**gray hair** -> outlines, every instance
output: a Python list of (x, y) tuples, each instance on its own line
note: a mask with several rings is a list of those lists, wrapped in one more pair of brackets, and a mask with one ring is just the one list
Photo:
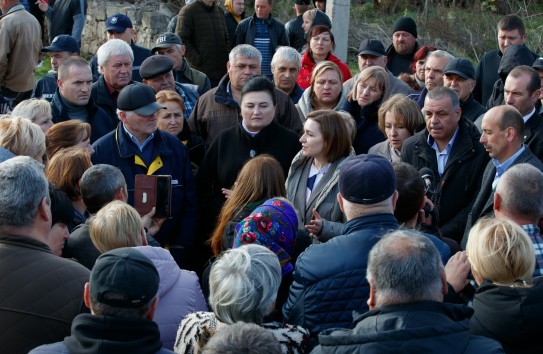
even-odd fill
[(215, 314), (220, 321), (230, 324), (240, 321), (261, 324), (264, 317), (273, 310), (273, 305), (276, 299), (282, 276), (278, 258), (272, 251), (260, 245), (251, 244), (226, 251), (214, 264), (210, 273), (210, 291), (209, 302)]
[(115, 195), (121, 187), (126, 189), (126, 181), (120, 169), (114, 166), (103, 164), (98, 164), (91, 167), (84, 172), (79, 182), (81, 194), (85, 205), (90, 214), (94, 214), (104, 206), (115, 199)]
[(100, 46), (96, 54), (99, 67), (100, 66), (105, 66), (109, 60), (111, 56), (126, 55), (128, 54), (130, 56), (132, 63), (134, 60), (134, 55), (132, 50), (130, 46), (124, 41), (120, 39), (112, 39)]
[(446, 58), (448, 62), (455, 58), (454, 56), (447, 52), (443, 50), (436, 50), (429, 53), (426, 59), (426, 63), (430, 58), (436, 57), (437, 58)]
[(501, 177), (496, 188), (496, 192), (501, 198), (501, 207), (508, 213), (514, 216), (521, 216), (528, 217), (534, 220), (539, 220), (543, 212), (543, 174), (539, 169), (528, 163), (517, 164), (509, 168)]
[(25, 100), (21, 102), (15, 107), (11, 113), (12, 117), (19, 116), (29, 119), (33, 124), (36, 119), (45, 116), (51, 116), (51, 105), (47, 100), (43, 99), (31, 98), (32, 99)]
[(48, 183), (43, 170), (43, 165), (30, 157), (26, 156), (18, 156), (1, 163), (0, 164), (0, 227), (27, 227), (32, 225), (37, 214), (40, 203), (45, 197), (49, 202)]
[(293, 48), (288, 46), (280, 46), (276, 51), (272, 58), (271, 63), (272, 70), (274, 68), (278, 61), (284, 61), (290, 63), (295, 62), (297, 65), (299, 71), (301, 67), (301, 56), (299, 52)]
[(370, 251), (367, 272), (367, 280), (373, 283), (375, 291), (376, 303), (380, 306), (388, 304), (399, 304), (415, 302), (425, 300), (440, 301), (442, 293), (441, 275), (443, 270), (443, 266), (439, 252), (428, 238), (417, 232), (405, 230), (398, 230), (384, 236)]
[(216, 333), (203, 348), (202, 354), (228, 354), (232, 353), (245, 354), (278, 354), (282, 353), (280, 344), (271, 332), (255, 324), (240, 322), (225, 327)]
[(428, 91), (427, 95), (425, 99), (425, 103), (429, 100), (441, 100), (449, 97), (451, 103), (451, 107), (452, 111), (456, 111), (460, 107), (460, 103), (457, 95), (453, 89), (443, 86), (438, 86)]
[(262, 62), (262, 56), (259, 50), (252, 46), (253, 45), (244, 44), (240, 44), (232, 49), (229, 54), (229, 62), (233, 62), (236, 58), (237, 55), (242, 56), (249, 59), (256, 58), (258, 58), (260, 65)]

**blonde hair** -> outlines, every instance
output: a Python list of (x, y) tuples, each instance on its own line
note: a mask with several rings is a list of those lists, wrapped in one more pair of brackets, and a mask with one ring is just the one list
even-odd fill
[(24, 117), (18, 116), (7, 118), (0, 120), (0, 146), (8, 150), (18, 156), (28, 156), (43, 164), (47, 162), (45, 143), (45, 136), (40, 127)]
[(12, 116), (20, 116), (29, 119), (34, 123), (36, 119), (45, 116), (51, 117), (51, 105), (47, 100), (43, 99), (32, 98), (27, 100), (22, 101), (14, 108), (12, 112)]
[(466, 249), (473, 271), (477, 273), (482, 279), (501, 284), (512, 284), (518, 280), (531, 281), (535, 266), (535, 253), (533, 244), (526, 232), (520, 226), (510, 219), (505, 217), (498, 218), (483, 219), (473, 226), (469, 233)]
[(358, 84), (362, 83), (370, 79), (374, 79), (376, 81), (379, 88), (382, 92), (381, 98), (383, 103), (390, 95), (390, 81), (389, 76), (385, 69), (381, 67), (377, 66), (372, 66), (367, 68), (366, 68), (359, 74), (357, 79), (353, 86), (351, 91), (348, 96), (348, 100), (355, 101), (358, 95), (357, 90)]
[(100, 209), (95, 216), (90, 219), (89, 230), (91, 239), (95, 247), (102, 253), (109, 251), (116, 248), (142, 246), (141, 236), (141, 232), (144, 228), (142, 219), (136, 210), (131, 206), (121, 201), (116, 200), (109, 203)]
[(395, 123), (404, 125), (405, 128), (413, 135), (418, 127), (423, 125), (425, 121), (421, 110), (415, 102), (402, 94), (397, 94), (390, 97), (382, 103), (378, 111), (378, 126), (382, 133), (386, 136), (385, 125), (385, 117), (386, 113), (390, 112), (394, 115)]
[[(343, 76), (341, 71), (338, 65), (330, 61), (321, 61), (313, 68), (310, 83), (310, 89), (311, 105), (314, 110), (317, 110), (318, 108), (316, 104), (319, 100), (319, 99), (315, 94), (314, 88), (317, 78), (322, 74), (328, 70), (332, 70), (338, 74), (339, 80), (341, 82), (343, 82)], [(337, 98), (338, 103), (342, 93), (340, 93)]]

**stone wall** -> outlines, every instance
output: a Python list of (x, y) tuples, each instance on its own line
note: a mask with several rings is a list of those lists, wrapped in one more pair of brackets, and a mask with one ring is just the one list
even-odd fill
[(126, 1), (104, 0), (88, 0), (88, 7), (86, 23), (83, 33), (81, 52), (83, 56), (91, 56), (95, 54), (99, 46), (106, 41), (105, 32), (105, 22), (108, 17), (118, 13), (126, 14), (132, 21), (137, 34), (136, 40), (137, 44), (147, 48), (152, 48), (157, 35), (165, 31), (171, 18), (178, 13), (180, 7), (175, 5), (166, 3), (160, 3), (155, 0), (149, 0), (137, 1), (135, 5)]

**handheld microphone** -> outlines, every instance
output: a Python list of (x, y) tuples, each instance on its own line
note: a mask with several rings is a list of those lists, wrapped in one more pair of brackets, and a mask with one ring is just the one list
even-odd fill
[(434, 174), (432, 170), (427, 167), (423, 167), (419, 172), (425, 184), (425, 193), (431, 192), (434, 179)]

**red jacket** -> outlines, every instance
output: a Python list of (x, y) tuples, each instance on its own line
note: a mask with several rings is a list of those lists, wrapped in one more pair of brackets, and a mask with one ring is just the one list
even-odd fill
[[(311, 81), (311, 77), (312, 71), (316, 64), (311, 58), (307, 50), (302, 57), (302, 66), (299, 74), (297, 80), (298, 85), (304, 90), (310, 86)], [(332, 53), (330, 53), (327, 60), (332, 62), (338, 65), (342, 73), (342, 78), (344, 82), (351, 78), (351, 74), (348, 66)]]

